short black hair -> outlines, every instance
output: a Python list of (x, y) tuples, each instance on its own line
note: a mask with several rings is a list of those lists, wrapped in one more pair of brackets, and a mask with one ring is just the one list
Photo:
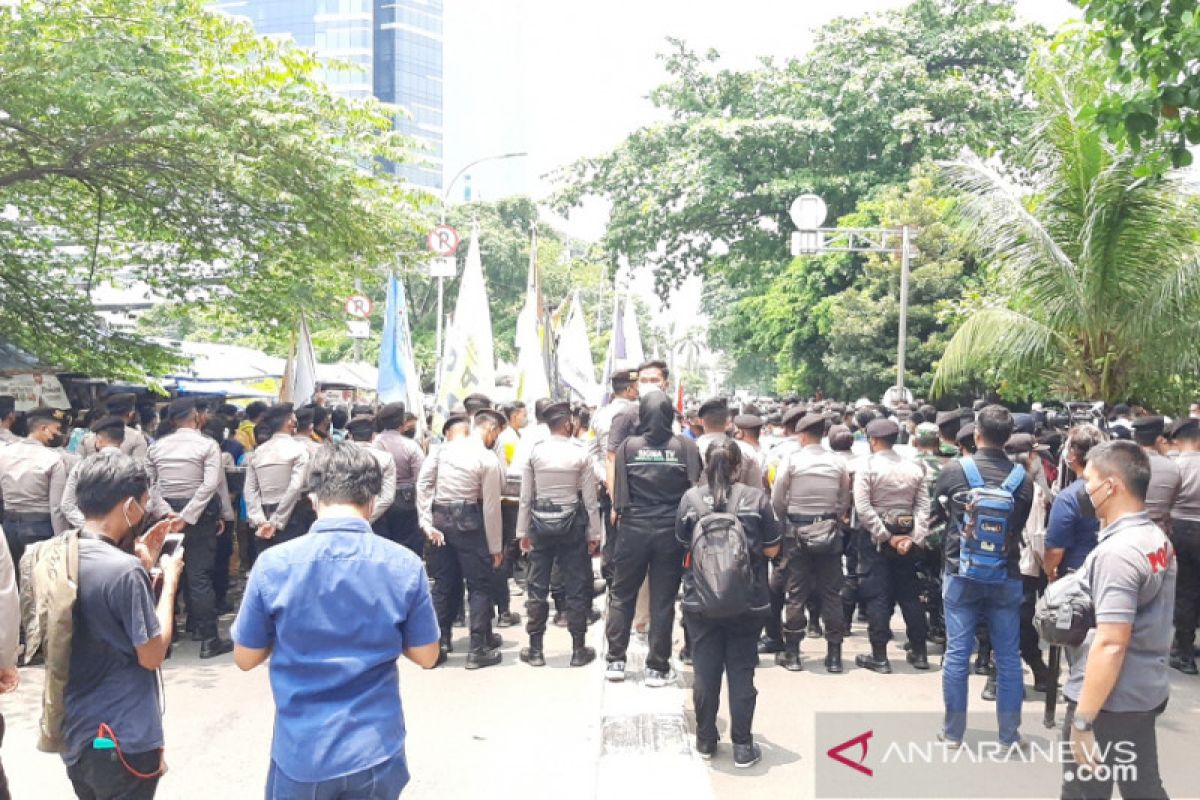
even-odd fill
[(1088, 465), (1098, 474), (1104, 477), (1119, 477), (1131, 493), (1141, 501), (1145, 500), (1150, 481), (1150, 464), (1148, 456), (1142, 447), (1131, 441), (1123, 440), (1114, 440), (1100, 444), (1089, 452)]
[(245, 418), (250, 421), (255, 422), (271, 407), (265, 402), (256, 400), (248, 404), (245, 410)]
[(339, 407), (331, 411), (331, 423), (333, 428), (340, 430), (344, 429), (349, 420), (349, 415), (345, 408)]
[(321, 447), (313, 458), (310, 469), (310, 484), (320, 503), (327, 505), (347, 504), (359, 507), (366, 507), (372, 498), (380, 493), (382, 486), (382, 473), (378, 461), (366, 450), (350, 442), (340, 442)]
[(119, 446), (124, 443), (126, 436), (126, 428), (122, 427), (113, 426), (107, 427), (95, 433), (97, 439), (102, 438), (107, 441)]
[(508, 420), (511, 422), (513, 417), (519, 412), (526, 410), (526, 406), (524, 402), (520, 401), (512, 401), (504, 406), (502, 410)]
[(640, 373), (648, 369), (657, 369), (662, 373), (664, 380), (669, 378), (669, 369), (665, 361), (656, 359), (645, 362), (638, 367), (638, 372)]
[(988, 446), (1000, 448), (1011, 438), (1014, 427), (1013, 416), (1009, 410), (999, 405), (993, 404), (984, 407), (979, 411), (976, 422), (976, 433)]
[(147, 494), (150, 484), (149, 477), (144, 467), (132, 458), (118, 451), (104, 451), (85, 458), (79, 465), (76, 488), (76, 503), (85, 518), (94, 519), (104, 517), (118, 505), (131, 498), (138, 502)]
[(487, 408), (493, 408), (493, 403), (489, 397), (481, 393), (474, 393), (464, 398), (462, 402), (469, 416), (473, 417), (477, 411)]

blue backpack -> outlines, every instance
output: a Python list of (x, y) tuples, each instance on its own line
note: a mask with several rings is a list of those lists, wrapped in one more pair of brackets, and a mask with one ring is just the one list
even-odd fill
[(962, 504), (964, 510), (960, 521), (959, 576), (985, 583), (1003, 583), (1008, 577), (1008, 552), (1007, 548), (1015, 502), (1014, 495), (1025, 479), (1025, 468), (1016, 464), (999, 488), (986, 487), (973, 457), (963, 457), (960, 462), (970, 489), (957, 495), (955, 499)]

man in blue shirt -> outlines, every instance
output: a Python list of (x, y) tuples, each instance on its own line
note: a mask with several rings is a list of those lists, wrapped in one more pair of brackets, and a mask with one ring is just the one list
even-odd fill
[(405, 728), (398, 686), (397, 660), (401, 654), (426, 669), (435, 666), (440, 636), (423, 565), (411, 551), (374, 534), (368, 520), (383, 480), (378, 463), (368, 452), (348, 441), (323, 448), (310, 463), (310, 484), (316, 500), (318, 518), (307, 535), (268, 550), (255, 563), (233, 631), (235, 663), (246, 671), (270, 659), (270, 677), (277, 710), (266, 798), (318, 797), (322, 798), (397, 797), (410, 779), (405, 756)]
[(1085, 482), (1082, 477), (1090, 450), (1104, 441), (1104, 434), (1094, 425), (1087, 424), (1075, 427), (1070, 431), (1064, 453), (1066, 465), (1077, 478), (1056, 497), (1052, 505), (1045, 538), (1044, 570), (1049, 580), (1053, 581), (1079, 568), (1097, 543), (1099, 523), (1094, 514), (1085, 515), (1080, 512), (1080, 502)]

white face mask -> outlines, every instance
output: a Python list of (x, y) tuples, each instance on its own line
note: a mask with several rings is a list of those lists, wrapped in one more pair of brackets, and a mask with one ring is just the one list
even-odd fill
[(639, 383), (638, 386), (639, 396), (644, 397), (654, 391), (659, 391), (662, 389), (658, 384), (645, 382), (646, 383)]

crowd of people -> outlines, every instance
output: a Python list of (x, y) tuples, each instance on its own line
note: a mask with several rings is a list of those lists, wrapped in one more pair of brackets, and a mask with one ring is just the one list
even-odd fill
[[(631, 637), (645, 637), (644, 685), (653, 689), (676, 682), (675, 662), (692, 666), (697, 753), (715, 757), (722, 676), (728, 685), (733, 764), (744, 769), (763, 757), (753, 738), (754, 671), (764, 654), (789, 672), (806, 669), (803, 640), (824, 640), (823, 670), (843, 673), (842, 643), (862, 621), (871, 649), (853, 667), (891, 674), (892, 618), (898, 605), (906, 632), (902, 658), (916, 670), (928, 670), (930, 643), (944, 646), (942, 743), (963, 746), (970, 670), (988, 676), (982, 699), (995, 702), (1001, 746), (1021, 751), (1022, 659), (1041, 693), (1057, 684), (1034, 624), (1035, 608), (1050, 583), (1083, 580), (1094, 604), (1095, 629), (1068, 657), (1066, 737), (1086, 761), (1088, 744), (1131, 738), (1139, 748), (1137, 779), (1119, 786), (1124, 797), (1166, 797), (1157, 769), (1154, 722), (1168, 702), (1168, 666), (1195, 676), (1195, 633), (1200, 603), (1200, 403), (1176, 421), (1125, 407), (1083, 416), (1012, 412), (995, 402), (942, 411), (921, 401), (895, 406), (794, 398), (737, 404), (717, 397), (681, 412), (672, 404), (667, 364), (654, 361), (613, 372), (609, 400), (599, 410), (548, 399), (498, 406), (481, 394), (463, 398), (438, 424), (399, 403), (331, 409), (320, 403), (235, 406), (184, 398), (148, 408), (130, 393), (109, 395), (88, 426), (71, 426), (63, 410), (39, 408), (17, 416), (12, 398), (0, 397), (0, 497), (7, 550), (0, 559), (0, 691), (17, 687), (17, 666), (46, 662), (48, 699), (42, 746), (61, 753), (80, 798), (151, 797), (163, 770), (157, 670), (180, 636), (197, 640), (202, 660), (229, 654), (245, 670), (268, 661), (277, 714), (267, 797), (348, 796), (360, 784), (397, 797), (409, 779), (395, 663), (401, 654), (425, 668), (450, 666), (455, 624), (469, 627), (466, 670), (499, 664), (503, 630), (523, 622), (511, 598), (525, 595), (525, 665), (545, 667), (547, 626), (569, 629), (571, 667), (584, 667), (598, 657), (585, 638), (604, 594), (605, 679), (626, 680)], [(218, 617), (231, 612), (231, 574), (248, 576), (230, 639), (221, 634)], [(1064, 783), (1064, 797), (1107, 796), (1112, 787), (1100, 779)]]

